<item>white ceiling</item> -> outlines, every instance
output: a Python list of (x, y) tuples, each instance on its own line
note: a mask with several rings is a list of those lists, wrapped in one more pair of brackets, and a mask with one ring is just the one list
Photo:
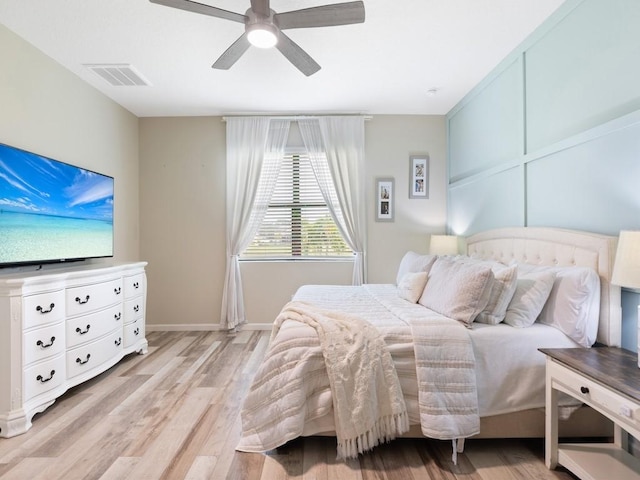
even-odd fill
[[(252, 46), (229, 71), (213, 70), (210, 65), (245, 30), (242, 24), (154, 4), (146, 0), (0, 0), (0, 22), (52, 58), (137, 116), (190, 116), (259, 113), (279, 113), (446, 114), (459, 100), (557, 8), (564, 0), (365, 0), (366, 19), (364, 24), (310, 29), (287, 30), (287, 34), (319, 63), (323, 69), (311, 77), (305, 77), (276, 50), (260, 50)], [(97, 63), (132, 64), (152, 85), (136, 87), (114, 87), (82, 65)], [(271, 0), (271, 9), (282, 12), (341, 1), (337, 0)], [(199, 0), (227, 10), (245, 13), (250, 0)], [(427, 94), (434, 88), (438, 90), (434, 97)]]

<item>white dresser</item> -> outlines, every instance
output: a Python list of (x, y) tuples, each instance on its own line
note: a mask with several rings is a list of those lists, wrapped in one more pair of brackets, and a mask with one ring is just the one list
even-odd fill
[(101, 373), (115, 364), (127, 353), (147, 353), (147, 342), (145, 337), (146, 279), (145, 271), (146, 261), (112, 266), (85, 266), (0, 276), (0, 437), (11, 437), (28, 431), (34, 414), (43, 411), (68, 389)]

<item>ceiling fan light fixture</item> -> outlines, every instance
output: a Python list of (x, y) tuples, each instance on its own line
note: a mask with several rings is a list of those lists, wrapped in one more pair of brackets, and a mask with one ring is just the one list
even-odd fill
[(276, 29), (273, 25), (256, 23), (247, 27), (247, 40), (253, 45), (259, 48), (269, 48), (274, 47), (277, 43), (278, 38)]

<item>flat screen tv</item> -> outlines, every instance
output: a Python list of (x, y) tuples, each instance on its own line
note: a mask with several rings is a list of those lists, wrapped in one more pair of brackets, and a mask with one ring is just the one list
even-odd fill
[(114, 178), (0, 143), (0, 268), (15, 266), (74, 261), (113, 256), (113, 220)]

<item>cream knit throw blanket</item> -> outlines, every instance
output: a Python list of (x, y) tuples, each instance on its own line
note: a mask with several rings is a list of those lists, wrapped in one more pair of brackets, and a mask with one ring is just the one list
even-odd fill
[(320, 309), (304, 302), (291, 302), (285, 306), (276, 320), (272, 334), (273, 338), (284, 320), (295, 320), (313, 327), (317, 332), (324, 357), (332, 393), (337, 441), (337, 458), (351, 458), (371, 449), (380, 443), (391, 440), (409, 429), (409, 420), (400, 385), (391, 356), (381, 335), (371, 324), (355, 316)]

